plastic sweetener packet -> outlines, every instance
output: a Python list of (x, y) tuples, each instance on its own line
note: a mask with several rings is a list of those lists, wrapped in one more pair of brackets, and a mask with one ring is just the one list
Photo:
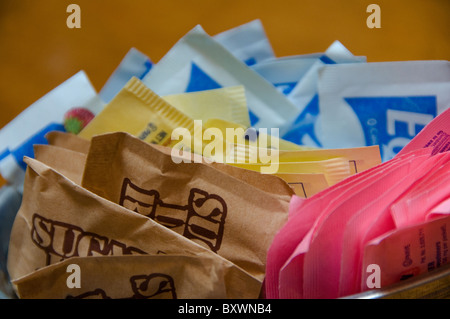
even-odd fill
[[(374, 176), (355, 186), (351, 193), (347, 191), (345, 195), (336, 194), (337, 199), (328, 198), (329, 203), (325, 209), (322, 208), (323, 204), (316, 201), (317, 205), (305, 207), (302, 209), (316, 210), (319, 215), (314, 224), (280, 272), (280, 290), (282, 286), (285, 291), (295, 292), (303, 298), (338, 298), (341, 253), (343, 249), (341, 238), (346, 228), (347, 221), (362, 207), (376, 199), (389, 190), (389, 185), (396, 183), (400, 179), (414, 171), (414, 167), (422, 165), (423, 158), (418, 157), (410, 161), (406, 161), (399, 165), (391, 166), (392, 170)], [(303, 279), (300, 285), (293, 285), (289, 280), (290, 275), (295, 269)], [(317, 263), (317, 258), (327, 250), (327, 265)], [(317, 276), (320, 271), (328, 271), (323, 277)], [(324, 245), (329, 245), (329, 249), (324, 249)], [(407, 183), (402, 184), (407, 188)]]
[(98, 114), (102, 109), (104, 105), (98, 96), (95, 90), (84, 71), (80, 71), (51, 91), (27, 108), (8, 124), (0, 130), (0, 173), (10, 184), (14, 185), (20, 189), (22, 188), (26, 165), (23, 161), (24, 156), (33, 157), (33, 144), (46, 144), (45, 134), (50, 131), (56, 130), (65, 131), (64, 124), (64, 118), (66, 113), (74, 107), (82, 107), (87, 109), (94, 114)]
[(413, 173), (401, 179), (388, 190), (354, 214), (347, 224), (343, 239), (343, 247), (347, 248), (342, 252), (341, 271), (339, 283), (339, 292), (341, 296), (350, 295), (359, 292), (360, 272), (362, 265), (362, 254), (364, 247), (370, 240), (390, 231), (396, 227), (391, 216), (391, 208), (394, 203), (407, 194), (428, 180), (430, 175), (434, 174), (440, 169), (441, 165), (447, 162), (450, 154), (441, 154), (427, 158), (423, 162), (423, 163), (414, 169)]
[(243, 85), (246, 93), (247, 105), (249, 110), (251, 125), (260, 128), (279, 128), (293, 120), (298, 112), (297, 108), (282, 94), (272, 85), (242, 62), (234, 57), (227, 49), (204, 32), (201, 26), (197, 26), (177, 42), (161, 60), (157, 63), (143, 80), (146, 85), (159, 95), (163, 96), (168, 95), (230, 86)]
[(135, 48), (131, 48), (127, 53), (118, 66), (108, 79), (102, 88), (99, 93), (100, 98), (106, 103), (110, 102), (115, 95), (123, 88), (132, 77), (136, 77), (141, 80), (150, 70), (153, 64), (149, 58)]
[(257, 19), (239, 26), (225, 31), (215, 35), (213, 38), (233, 54), (238, 59), (248, 65), (252, 65), (274, 57), (274, 53), (271, 45), (263, 27), (261, 20)]
[(447, 109), (435, 118), (410, 141), (406, 146), (402, 148), (398, 154), (401, 155), (416, 149), (429, 147), (433, 148), (433, 153), (444, 152), (450, 150), (450, 108), (447, 107)]
[[(355, 175), (349, 177), (339, 183), (320, 192), (308, 199), (302, 199), (297, 196), (293, 196), (290, 203), (289, 213), (290, 219), (276, 235), (268, 252), (265, 285), (267, 298), (279, 298), (280, 294), (279, 285), (279, 276), (280, 270), (313, 225), (318, 215), (318, 211), (314, 210), (306, 209), (307, 206), (313, 203), (325, 205), (336, 193), (342, 193), (346, 188), (357, 187), (358, 184), (363, 182), (368, 176), (378, 174), (389, 167), (406, 158), (426, 154), (430, 154), (432, 150), (423, 149), (400, 156), (392, 160), (381, 164)], [(293, 280), (297, 278), (302, 278), (297, 275), (292, 277)]]
[(383, 161), (390, 159), (430, 122), (450, 106), (450, 61), (403, 61), (401, 62), (381, 62), (329, 65), (322, 68), (319, 74), (319, 105), (321, 117), (321, 127), (324, 141), (323, 146), (327, 148), (355, 147), (369, 145), (379, 145)]
[(367, 244), (364, 250), (364, 258), (361, 277), (360, 288), (363, 292), (368, 289), (367, 281), (371, 283), (370, 272), (364, 271), (370, 265), (378, 265), (380, 284), (381, 287), (385, 287), (391, 284), (407, 279), (443, 266), (449, 262), (449, 239), (448, 232), (450, 228), (450, 216), (445, 216), (393, 231), (373, 240)]
[[(289, 201), (293, 193), (285, 183), (277, 185), (290, 192), (282, 194), (278, 191), (272, 194), (251, 185), (211, 166), (200, 163), (175, 163), (170, 155), (158, 151), (152, 146), (128, 134), (122, 132), (93, 137), (85, 168), (82, 185), (87, 189), (113, 202), (145, 216), (169, 228), (172, 232), (176, 232), (234, 263), (260, 280), (264, 278), (267, 248), (276, 232), (287, 221)], [(272, 182), (265, 188), (276, 186)]]
[(245, 88), (241, 86), (207, 90), (196, 92), (178, 94), (162, 96), (163, 99), (182, 112), (195, 120), (201, 120), (206, 123), (209, 119), (220, 119), (236, 123), (242, 125), (247, 128), (250, 127), (250, 122), (245, 93)]
[[(99, 256), (77, 257), (42, 268), (13, 282), (17, 289), (18, 297), (22, 299), (252, 299), (256, 298), (261, 284), (256, 280), (250, 281), (245, 274), (232, 264), (226, 263), (219, 259), (206, 256), (168, 255), (110, 256)], [(75, 288), (67, 286), (67, 268), (74, 263), (79, 266), (82, 272), (80, 287)], [(237, 285), (238, 281), (245, 281), (247, 286), (243, 289)]]
[[(26, 158), (28, 166), (25, 180), (23, 202), (13, 225), (8, 252), (8, 271), (13, 281), (33, 273), (37, 270), (73, 257), (139, 255), (171, 255), (204, 256), (216, 259), (220, 262), (239, 269), (242, 273), (241, 280), (232, 281), (227, 283), (233, 285), (235, 289), (254, 289), (247, 292), (257, 297), (260, 291), (255, 288), (255, 282), (260, 281), (222, 257), (148, 218), (109, 201), (90, 192), (71, 181), (50, 167), (34, 159)], [(97, 273), (100, 279), (103, 273)]]
[(329, 64), (352, 63), (365, 63), (367, 58), (355, 56), (339, 41), (334, 41), (327, 49), (323, 55), (319, 57), (306, 73), (291, 90), (287, 96), (290, 101), (301, 111), (298, 115), (295, 120), (288, 128), (284, 130), (283, 138), (289, 141), (302, 145), (318, 147), (323, 147), (320, 124), (319, 100), (318, 95), (318, 73), (321, 67)]

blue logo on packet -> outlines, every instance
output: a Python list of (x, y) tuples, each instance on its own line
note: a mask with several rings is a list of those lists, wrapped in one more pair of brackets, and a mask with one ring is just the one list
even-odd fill
[(380, 150), (383, 160), (388, 160), (392, 158), (437, 115), (437, 104), (435, 96), (407, 96), (403, 97), (365, 97), (343, 98), (352, 108), (360, 120), (364, 133), (366, 145), (380, 145)]
[[(314, 128), (317, 117), (319, 114), (319, 98), (317, 93), (311, 100), (299, 116), (298, 116), (293, 125), (289, 130), (283, 137), (284, 139), (289, 141), (300, 145), (307, 144), (311, 146), (311, 141), (316, 146), (321, 147), (322, 145), (316, 135)], [(304, 137), (310, 138), (309, 143), (305, 143)]]
[(274, 83), (274, 85), (279, 91), (285, 95), (288, 95), (293, 90), (297, 83), (298, 82), (285, 82), (283, 83)]
[(191, 68), (191, 73), (189, 83), (187, 87), (186, 92), (196, 92), (205, 90), (216, 89), (221, 88), (221, 86), (202, 70), (194, 63), (192, 63)]
[(45, 137), (48, 132), (55, 131), (60, 131), (65, 132), (64, 125), (61, 124), (51, 123), (40, 131), (31, 137), (24, 143), (16, 149), (11, 152), (17, 162), (22, 169), (26, 171), (26, 164), (23, 160), (23, 157), (26, 156), (33, 158), (34, 154), (33, 145), (36, 144), (49, 144)]

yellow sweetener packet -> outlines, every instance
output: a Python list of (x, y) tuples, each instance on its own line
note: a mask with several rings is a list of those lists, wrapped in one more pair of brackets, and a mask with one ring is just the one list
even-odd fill
[(163, 99), (176, 108), (193, 119), (205, 122), (211, 119), (220, 119), (236, 123), (247, 128), (250, 127), (250, 120), (247, 105), (244, 85), (236, 86), (186, 93), (162, 96)]
[(347, 158), (334, 158), (325, 160), (317, 161), (293, 162), (276, 162), (274, 158), (270, 156), (271, 160), (266, 163), (243, 163), (228, 161), (227, 164), (264, 173), (273, 174), (284, 174), (288, 173), (303, 174), (308, 174), (317, 173), (324, 174), (328, 185), (331, 186), (350, 176), (350, 170)]
[(241, 145), (247, 145), (255, 147), (260, 147), (283, 150), (309, 150), (314, 148), (301, 146), (265, 132), (261, 128), (257, 131), (252, 128), (249, 129), (246, 127), (237, 123), (221, 119), (210, 119), (203, 124), (206, 129), (211, 128), (216, 128), (221, 131), (225, 141), (230, 146), (234, 144)]
[(90, 140), (93, 136), (107, 133), (118, 132), (125, 132), (149, 143), (157, 144), (167, 146), (171, 146), (179, 141), (172, 141), (171, 134), (174, 129), (180, 127), (187, 129), (193, 137), (194, 135), (194, 123), (193, 119), (176, 109), (146, 86), (134, 76), (122, 89), (103, 109), (78, 135), (83, 138)]
[(234, 145), (233, 152), (229, 152), (240, 162), (252, 162), (257, 163), (261, 162), (260, 154), (265, 154), (269, 151), (272, 151), (272, 158), (278, 158), (279, 162), (291, 162), (314, 161), (343, 157), (348, 159), (348, 166), (349, 164), (351, 174), (359, 173), (382, 163), (379, 147), (378, 145), (362, 147), (337, 149), (321, 149), (287, 150), (266, 150), (251, 146)]

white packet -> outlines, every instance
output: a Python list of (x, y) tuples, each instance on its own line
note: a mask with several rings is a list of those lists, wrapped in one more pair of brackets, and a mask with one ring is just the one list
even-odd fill
[(328, 64), (355, 63), (362, 63), (366, 62), (366, 57), (362, 56), (354, 56), (340, 41), (335, 41), (326, 49), (325, 54), (317, 58), (317, 59), (287, 96), (288, 98), (301, 112), (290, 127), (283, 131), (287, 132), (282, 137), (286, 140), (302, 145), (316, 147), (322, 147), (321, 135), (318, 118), (320, 119), (318, 93), (318, 72), (321, 67)]
[(278, 128), (292, 121), (298, 113), (297, 109), (272, 85), (242, 62), (235, 57), (226, 49), (211, 37), (205, 33), (201, 26), (197, 26), (177, 42), (167, 54), (154, 66), (143, 80), (144, 84), (160, 96), (232, 86), (243, 85), (245, 89), (251, 123), (255, 128)]
[(320, 70), (319, 87), (319, 102), (323, 142), (324, 147), (331, 148), (341, 148), (379, 145), (383, 161), (391, 159), (427, 124), (450, 106), (450, 61), (403, 61), (401, 62), (377, 62), (362, 64), (355, 64), (326, 66)]
[(26, 165), (23, 161), (24, 156), (33, 157), (33, 144), (48, 144), (45, 135), (51, 131), (65, 131), (63, 123), (65, 113), (75, 107), (83, 107), (91, 111), (94, 115), (99, 113), (102, 109), (104, 105), (88, 78), (84, 71), (80, 71), (51, 91), (27, 108), (9, 123), (0, 130), (0, 173), (10, 184), (15, 186), (20, 191), (22, 190), (25, 173)]
[(127, 83), (133, 76), (141, 80), (150, 70), (153, 64), (149, 57), (132, 47), (127, 53), (118, 66), (108, 79), (102, 88), (99, 93), (100, 98), (106, 103), (109, 103), (112, 99)]
[(292, 90), (312, 66), (323, 54), (323, 53), (302, 55), (268, 59), (250, 66), (250, 68), (256, 72), (277, 88), (282, 93), (285, 95), (289, 95)]
[(258, 19), (256, 19), (247, 23), (215, 35), (213, 38), (231, 52), (234, 56), (248, 65), (252, 65), (271, 58), (275, 57), (272, 47), (263, 27), (262, 22)]

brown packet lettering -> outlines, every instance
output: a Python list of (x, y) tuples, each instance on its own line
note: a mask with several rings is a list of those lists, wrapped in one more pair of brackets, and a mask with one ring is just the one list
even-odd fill
[(44, 164), (52, 168), (80, 186), (81, 185), (87, 154), (86, 154), (57, 146), (51, 145), (44, 145), (37, 144), (33, 145), (34, 153), (34, 158)]
[[(140, 256), (111, 256), (79, 257), (71, 258), (38, 270), (13, 282), (17, 289), (19, 298), (26, 299), (237, 299), (255, 298), (254, 292), (260, 288), (260, 284), (256, 281), (249, 281), (246, 274), (233, 265), (218, 258), (203, 256), (169, 255), (142, 255)], [(71, 284), (69, 288), (67, 281)], [(244, 282), (246, 286), (242, 287)]]
[[(224, 172), (202, 163), (174, 163), (170, 155), (160, 152), (149, 144), (126, 133), (113, 133), (96, 136), (92, 139), (82, 182), (83, 187), (109, 200), (148, 217), (176, 232), (196, 242), (236, 264), (260, 280), (264, 279), (267, 250), (275, 234), (287, 220), (292, 189), (289, 195), (281, 195), (275, 190), (273, 195), (263, 189), (269, 190), (272, 185), (256, 188)], [(283, 187), (289, 188), (284, 182)]]
[[(9, 248), (7, 267), (12, 281), (31, 274), (36, 270), (72, 257), (139, 255), (154, 255), (163, 254), (172, 255), (205, 256), (218, 259), (242, 273), (242, 280), (227, 281), (226, 285), (240, 284), (232, 289), (246, 290), (245, 294), (258, 297), (259, 290), (254, 288), (262, 283), (227, 260), (146, 217), (111, 202), (88, 191), (46, 165), (34, 159), (24, 158), (28, 165), (25, 179), (23, 201), (15, 220), (12, 230)], [(102, 277), (109, 282), (111, 278)], [(103, 277), (98, 271), (96, 276)]]
[(58, 131), (52, 131), (47, 133), (45, 137), (50, 145), (66, 148), (74, 151), (86, 154), (88, 153), (90, 145), (90, 141), (86, 139), (82, 138), (77, 135), (70, 133)]

